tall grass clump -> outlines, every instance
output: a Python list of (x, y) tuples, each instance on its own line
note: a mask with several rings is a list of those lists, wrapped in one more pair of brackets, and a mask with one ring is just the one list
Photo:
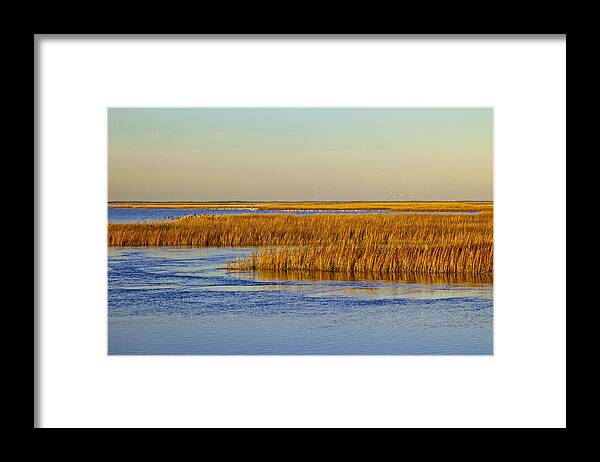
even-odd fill
[(304, 216), (284, 214), (263, 215), (255, 214), (234, 215), (190, 216), (167, 222), (108, 224), (108, 245), (113, 246), (255, 246), (262, 247), (247, 259), (228, 264), (228, 268), (234, 270), (311, 271), (387, 274), (413, 273), (418, 274), (478, 274), (491, 275), (493, 270), (493, 213), (489, 211), (473, 215), (405, 215), (383, 214), (348, 215), (320, 215)]

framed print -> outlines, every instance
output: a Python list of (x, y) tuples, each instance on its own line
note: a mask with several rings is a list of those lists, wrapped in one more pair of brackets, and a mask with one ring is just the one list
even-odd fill
[(566, 36), (297, 36), (36, 36), (34, 45), (35, 97), (34, 312), (35, 426), (41, 428), (90, 427), (374, 427), (407, 428), (566, 427)]

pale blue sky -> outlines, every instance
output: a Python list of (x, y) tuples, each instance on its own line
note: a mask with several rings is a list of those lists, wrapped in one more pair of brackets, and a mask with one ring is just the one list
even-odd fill
[(170, 109), (110, 108), (108, 112), (108, 200), (196, 200), (493, 200), (493, 110), (489, 108), (303, 108), (275, 109), (205, 108), (201, 109), (175, 108)]

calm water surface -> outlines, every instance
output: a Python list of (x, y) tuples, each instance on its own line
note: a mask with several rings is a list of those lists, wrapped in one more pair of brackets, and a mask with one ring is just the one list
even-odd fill
[(173, 219), (187, 215), (226, 215), (247, 213), (260, 214), (267, 214), (288, 213), (298, 215), (333, 214), (338, 214), (351, 215), (373, 213), (427, 214), (477, 214), (480, 212), (390, 212), (382, 210), (258, 210), (250, 208), (199, 209), (195, 208), (170, 209), (150, 208), (122, 208), (108, 207), (108, 221), (112, 223), (142, 222), (147, 221), (160, 221)]
[(108, 310), (108, 353), (117, 355), (148, 354), (228, 355), (233, 354), (280, 354), (284, 355), (335, 354), (385, 355), (392, 354), (427, 355), (473, 355), (492, 354), (492, 284), (484, 282), (341, 280), (328, 276), (322, 278), (263, 273), (229, 272), (225, 269), (226, 262), (250, 254), (251, 248), (197, 248), (156, 247), (152, 248), (108, 248), (109, 305)]

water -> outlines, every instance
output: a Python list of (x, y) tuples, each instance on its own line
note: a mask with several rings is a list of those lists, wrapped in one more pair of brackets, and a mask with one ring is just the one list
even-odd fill
[(400, 281), (371, 279), (353, 280), (332, 273), (298, 274), (227, 272), (225, 262), (250, 254), (251, 248), (201, 248), (155, 247), (151, 248), (108, 248), (109, 305), (108, 310), (108, 354), (142, 354), (161, 355), (185, 354), (200, 355), (260, 354), (267, 355), (353, 354), (368, 355), (471, 355), (492, 354), (492, 283), (473, 280), (468, 282), (425, 280)]
[(142, 222), (149, 221), (161, 221), (173, 219), (187, 215), (217, 215), (240, 214), (244, 213), (263, 214), (289, 213), (297, 215), (332, 214), (347, 214), (388, 213), (413, 214), (477, 214), (480, 212), (391, 212), (383, 210), (367, 210), (363, 209), (347, 210), (264, 210), (249, 208), (233, 208), (211, 209), (185, 208), (178, 209), (170, 208), (122, 208), (108, 207), (108, 221), (112, 223)]

